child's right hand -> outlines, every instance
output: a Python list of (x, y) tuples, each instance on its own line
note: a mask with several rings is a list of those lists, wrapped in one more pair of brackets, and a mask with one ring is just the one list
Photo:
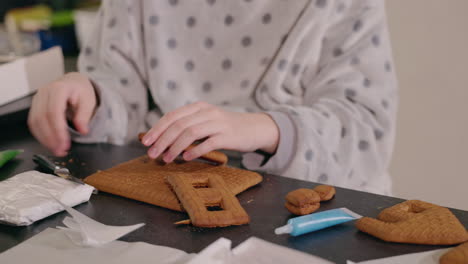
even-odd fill
[(88, 124), (95, 110), (97, 103), (97, 97), (93, 86), (87, 77), (79, 73), (69, 73), (57, 80), (39, 89), (33, 99), (28, 119), (28, 125), (31, 132), (38, 141), (52, 151), (55, 156), (65, 156), (71, 144), (67, 123), (67, 117), (71, 120), (79, 133), (84, 134), (88, 134)]

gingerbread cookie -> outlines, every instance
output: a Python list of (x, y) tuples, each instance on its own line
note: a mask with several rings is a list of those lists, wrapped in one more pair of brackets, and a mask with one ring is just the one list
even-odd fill
[(87, 177), (84, 181), (88, 184), (93, 186), (100, 191), (106, 192), (136, 200), (179, 211), (183, 211), (176, 196), (170, 189), (165, 180), (166, 176), (175, 173), (191, 174), (206, 173), (219, 175), (223, 179), (227, 186), (234, 194), (238, 194), (262, 181), (262, 176), (254, 172), (226, 166), (214, 166), (206, 163), (194, 161), (178, 163), (175, 162), (167, 164), (159, 160), (153, 160), (144, 155), (140, 157), (118, 165), (112, 168), (97, 172)]
[[(192, 225), (200, 227), (221, 227), (233, 225), (241, 225), (249, 223), (249, 217), (233, 193), (229, 190), (227, 186), (220, 176), (212, 174), (186, 175), (187, 174), (172, 174), (167, 177), (167, 180), (176, 194), (186, 212), (189, 214)], [(216, 210), (210, 210), (211, 207), (216, 207)], [(181, 223), (188, 223), (185, 220)]]
[(452, 249), (440, 257), (439, 261), (440, 264), (468, 264), (468, 242), (463, 244), (462, 244)]
[(384, 210), (378, 217), (380, 219), (375, 219), (367, 217), (363, 217), (356, 222), (356, 227), (363, 232), (367, 233), (383, 240), (391, 242), (436, 245), (451, 245), (461, 243), (468, 239), (466, 230), (456, 217), (446, 208), (416, 200), (407, 201)]
[(317, 185), (313, 190), (317, 192), (320, 196), (321, 201), (327, 201), (332, 199), (336, 193), (336, 191), (334, 187), (333, 186), (325, 185)]
[(298, 215), (302, 215), (309, 214), (317, 210), (320, 206), (320, 200), (321, 200), (320, 196), (316, 191), (309, 189), (301, 188), (296, 190), (292, 191), (287, 194), (286, 199), (285, 207), (292, 213)]

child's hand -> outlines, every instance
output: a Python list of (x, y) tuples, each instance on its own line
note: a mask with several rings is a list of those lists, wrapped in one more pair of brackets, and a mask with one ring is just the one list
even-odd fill
[(262, 113), (247, 113), (229, 112), (215, 106), (202, 102), (198, 102), (177, 109), (163, 116), (159, 122), (150, 129), (142, 139), (143, 144), (151, 147), (148, 151), (149, 157), (156, 158), (162, 154), (165, 162), (172, 162), (184, 149), (197, 140), (207, 138), (201, 144), (183, 154), (184, 160), (191, 160), (211, 151), (218, 149), (228, 149), (246, 152), (260, 149), (272, 153), (276, 151), (279, 139), (279, 130), (276, 124), (269, 115)]
[(96, 95), (93, 86), (87, 77), (79, 73), (68, 73), (58, 80), (39, 89), (33, 99), (28, 119), (28, 125), (31, 132), (38, 141), (58, 156), (65, 156), (70, 146), (70, 136), (67, 127), (67, 113), (78, 131), (83, 134), (88, 133), (88, 124), (96, 106)]

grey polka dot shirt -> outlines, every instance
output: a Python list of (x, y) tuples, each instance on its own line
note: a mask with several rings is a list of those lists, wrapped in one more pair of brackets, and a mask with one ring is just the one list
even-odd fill
[[(238, 0), (157, 0), (114, 0), (103, 1), (94, 31), (89, 38), (79, 59), (79, 69), (91, 78), (100, 96), (101, 103), (91, 123), (91, 132), (85, 136), (74, 135), (74, 140), (80, 142), (104, 142), (123, 144), (135, 138), (137, 133), (153, 126), (163, 114), (192, 102), (205, 101), (232, 111), (253, 112), (268, 112), (279, 126), (281, 136), (277, 152), (265, 163), (258, 153), (243, 154), (243, 163), (247, 168), (265, 171), (290, 177), (379, 193), (390, 193), (391, 181), (386, 171), (391, 157), (395, 132), (395, 116), (397, 105), (397, 90), (387, 29), (383, 0), (346, 1), (342, 0), (256, 0), (252, 1)], [(155, 103), (155, 109), (149, 107), (149, 102)]]

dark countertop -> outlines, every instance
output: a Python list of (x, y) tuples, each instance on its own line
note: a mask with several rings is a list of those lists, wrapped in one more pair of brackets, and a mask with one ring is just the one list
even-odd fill
[[(189, 252), (198, 252), (220, 237), (225, 237), (233, 241), (233, 247), (250, 237), (255, 236), (285, 246), (313, 254), (338, 263), (344, 263), (348, 260), (359, 261), (442, 248), (440, 246), (431, 246), (387, 243), (360, 232), (355, 228), (353, 221), (338, 226), (297, 237), (291, 237), (286, 235), (278, 236), (273, 233), (274, 228), (285, 224), (292, 215), (284, 208), (284, 197), (289, 191), (302, 187), (312, 187), (317, 184), (273, 175), (265, 175), (262, 183), (238, 195), (239, 200), (251, 217), (250, 225), (233, 227), (206, 229), (187, 226), (174, 226), (173, 222), (186, 219), (186, 214), (104, 193), (92, 196), (90, 202), (77, 206), (77, 210), (103, 223), (111, 225), (128, 225), (143, 222), (147, 225), (121, 239), (125, 241), (142, 241), (154, 244), (173, 247)], [(82, 178), (98, 170), (105, 169), (145, 153), (145, 148), (136, 143), (125, 146), (115, 146), (107, 144), (73, 145), (70, 156), (59, 160), (66, 162), (73, 173)], [(0, 169), (0, 180), (6, 179), (18, 173), (36, 168), (31, 159), (34, 153), (50, 154), (33, 139), (24, 124), (7, 127), (1, 125), (0, 149), (25, 149), (24, 153)], [(337, 195), (333, 200), (323, 203), (319, 211), (341, 207), (345, 207), (365, 216), (375, 217), (382, 209), (401, 202), (401, 199), (345, 189), (337, 187)], [(62, 212), (37, 222), (27, 227), (15, 227), (0, 225), (0, 252), (5, 251), (49, 227), (59, 226), (66, 213)], [(452, 210), (464, 225), (468, 227), (468, 211)]]

